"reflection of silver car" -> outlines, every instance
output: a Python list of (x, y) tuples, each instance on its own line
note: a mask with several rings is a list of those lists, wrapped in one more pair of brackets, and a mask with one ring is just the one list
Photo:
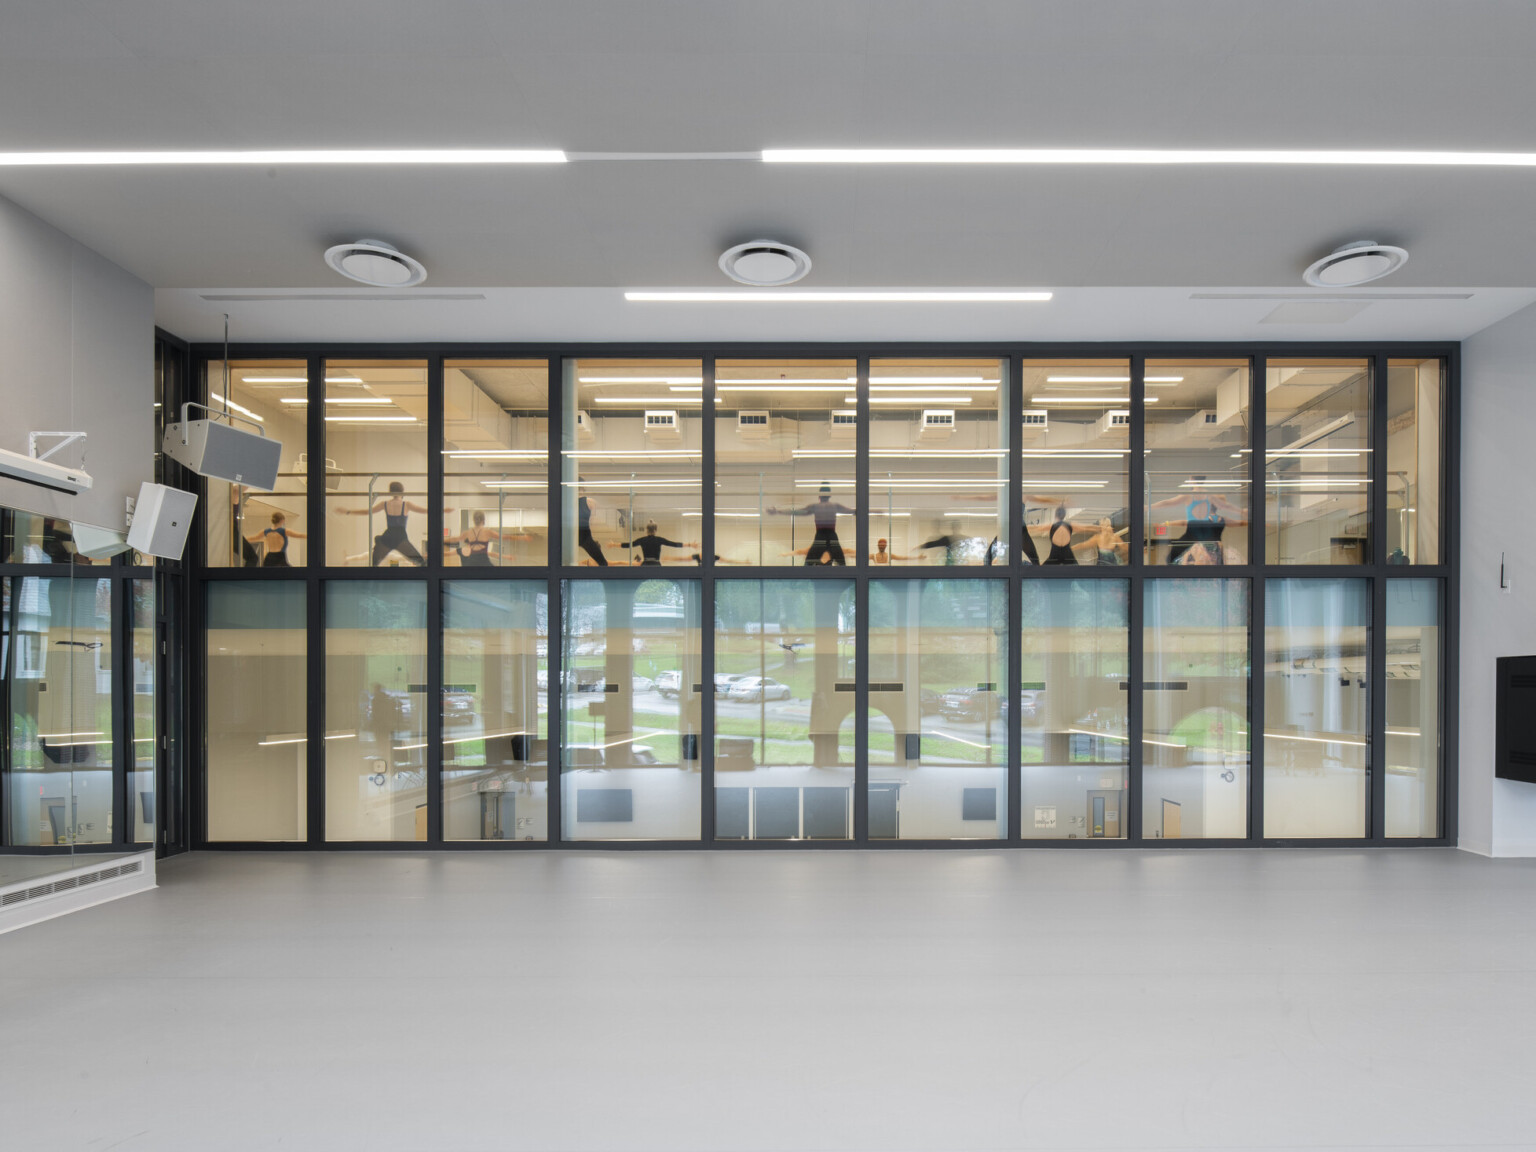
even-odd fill
[(732, 686), (737, 682), (747, 678), (744, 674), (735, 674), (715, 673), (714, 678), (714, 690), (717, 698), (726, 698), (730, 696)]
[(468, 723), (474, 720), (474, 698), (471, 693), (460, 691), (445, 691), (443, 697), (443, 720), (444, 724)]
[(745, 701), (786, 700), (792, 698), (789, 686), (771, 678), (751, 676), (746, 676), (738, 679), (730, 685), (729, 700)]
[(676, 698), (680, 694), (681, 686), (681, 672), (674, 670), (660, 672), (653, 681), (655, 690), (664, 697)]

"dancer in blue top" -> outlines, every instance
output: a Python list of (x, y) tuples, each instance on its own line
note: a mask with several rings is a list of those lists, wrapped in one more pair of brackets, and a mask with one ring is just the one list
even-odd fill
[(261, 541), (264, 547), (264, 555), (261, 563), (261, 567), (287, 567), (291, 566), (287, 556), (287, 547), (290, 539), (307, 539), (307, 534), (286, 529), (286, 517), (284, 513), (277, 511), (271, 514), (271, 525), (261, 532), (245, 538), (251, 545)]
[(424, 566), (426, 561), (407, 537), (407, 519), (410, 512), (426, 514), (429, 510), (404, 499), (404, 484), (396, 480), (389, 484), (387, 497), (364, 509), (337, 508), (338, 515), (366, 515), (383, 511), (385, 518), (385, 531), (374, 539), (370, 564), (379, 567), (391, 551), (396, 552), (415, 565)]

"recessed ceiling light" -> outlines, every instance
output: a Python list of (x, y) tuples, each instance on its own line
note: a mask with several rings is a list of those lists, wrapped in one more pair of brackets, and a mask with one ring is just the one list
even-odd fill
[(325, 252), (325, 263), (347, 278), (372, 286), (397, 288), (414, 286), (424, 281), (427, 275), (425, 268), (419, 261), (402, 253), (393, 246), (380, 240), (364, 239), (352, 243), (333, 246)]
[(567, 155), (561, 150), (512, 149), (321, 149), (317, 150), (251, 150), (19, 152), (0, 152), (0, 166), (244, 165), (324, 165), (347, 164), (382, 165), (413, 164), (542, 164), (567, 162)]
[(1477, 152), (1275, 149), (1216, 150), (1193, 149), (1027, 149), (823, 148), (819, 149), (764, 149), (760, 157), (766, 163), (884, 164), (1185, 165), (1215, 164), (1287, 165), (1536, 167), (1536, 152)]
[(793, 246), (770, 240), (755, 240), (729, 248), (722, 254), (718, 262), (720, 268), (729, 278), (743, 284), (760, 287), (786, 285), (804, 278), (811, 269), (811, 260), (805, 252)]
[(625, 300), (637, 302), (707, 303), (835, 303), (842, 302), (865, 303), (997, 303), (1042, 302), (1052, 300), (1052, 293), (1036, 291), (858, 291), (762, 292), (725, 290), (721, 291), (625, 291)]
[(1405, 249), (1366, 240), (1347, 243), (1339, 247), (1327, 256), (1311, 264), (1304, 272), (1304, 281), (1315, 287), (1329, 288), (1350, 287), (1380, 279), (1401, 268), (1408, 261), (1408, 253)]

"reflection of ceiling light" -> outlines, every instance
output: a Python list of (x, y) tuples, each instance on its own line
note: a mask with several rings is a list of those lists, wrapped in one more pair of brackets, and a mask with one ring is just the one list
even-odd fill
[(225, 405), (231, 410), (247, 417), (259, 423), (264, 423), (264, 418), (233, 400), (227, 400), (221, 395), (217, 393), (212, 393), (212, 398), (219, 403)]
[(470, 450), (443, 450), (442, 455), (453, 458), (468, 459), (496, 459), (537, 461), (547, 459), (547, 452), (543, 450), (492, 450), (488, 451)]
[(307, 376), (255, 376), (242, 374), (241, 379), (246, 383), (269, 383), (302, 384), (307, 383)]
[[(1067, 404), (1129, 404), (1130, 397), (1078, 396), (1035, 396), (1030, 399), (1030, 404), (1045, 405), (1054, 404), (1058, 405)], [(1146, 404), (1157, 403), (1159, 398), (1149, 396), (1144, 398)]]
[(598, 397), (593, 400), (598, 404), (623, 404), (632, 406), (639, 404), (666, 404), (679, 405), (702, 404), (702, 396), (672, 395), (668, 396), (646, 396)]
[(870, 381), (873, 385), (888, 384), (923, 384), (928, 385), (951, 384), (978, 384), (989, 383), (983, 376), (969, 376), (871, 376)]
[(762, 150), (761, 157), (765, 163), (985, 164), (1094, 165), (1266, 165), (1536, 167), (1536, 153), (1293, 149), (1052, 149), (1030, 148), (794, 148)]
[(546, 488), (546, 482), (542, 481), (481, 481), (482, 486), (495, 489), (519, 489), (534, 490)]
[(719, 259), (718, 266), (731, 279), (739, 283), (760, 287), (778, 286), (793, 283), (805, 277), (812, 268), (810, 257), (803, 251), (790, 245), (771, 240), (757, 240), (737, 245), (725, 251)]
[(1408, 252), (1402, 248), (1367, 240), (1351, 242), (1337, 248), (1327, 256), (1311, 264), (1305, 271), (1303, 277), (1306, 283), (1315, 287), (1330, 288), (1351, 287), (1380, 279), (1401, 268), (1408, 261)]
[(428, 277), (425, 267), (418, 261), (385, 242), (372, 239), (364, 239), (355, 242), (333, 246), (325, 251), (325, 261), (331, 268), (347, 278), (370, 286), (395, 288), (410, 287), (421, 283)]
[(735, 383), (717, 386), (717, 392), (749, 392), (786, 393), (790, 392), (835, 393), (846, 392), (848, 384), (842, 383), (834, 385), (804, 384), (777, 381), (770, 383), (748, 384)]
[(601, 451), (589, 451), (571, 450), (561, 452), (565, 457), (584, 459), (620, 459), (685, 458), (697, 458), (702, 456), (702, 452), (698, 450), (679, 449), (675, 450)]
[(761, 385), (806, 385), (825, 384), (845, 386), (856, 383), (856, 376), (845, 377), (809, 378), (790, 378), (786, 377), (770, 378), (717, 378), (720, 386)]
[(394, 422), (398, 423), (411, 422), (417, 422), (417, 417), (406, 415), (399, 416), (387, 415), (338, 416), (328, 415), (323, 418), (328, 422), (367, 423)]
[(617, 488), (697, 486), (700, 482), (698, 477), (684, 478), (654, 479), (592, 480), (568, 481), (562, 483), (566, 487), (591, 488)]
[(630, 290), (625, 292), (625, 299), (634, 302), (712, 303), (840, 303), (1000, 303), (1045, 302), (1052, 299), (1052, 293), (1039, 291), (845, 291), (800, 292), (788, 291), (646, 291)]
[(870, 389), (885, 392), (936, 391), (964, 393), (997, 392), (997, 385), (888, 385), (872, 384)]

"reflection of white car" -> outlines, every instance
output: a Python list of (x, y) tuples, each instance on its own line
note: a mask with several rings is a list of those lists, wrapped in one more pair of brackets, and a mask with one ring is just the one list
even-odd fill
[(676, 698), (680, 693), (681, 687), (681, 673), (675, 670), (659, 672), (654, 681), (654, 689), (664, 697)]
[(792, 698), (789, 686), (771, 678), (751, 676), (745, 676), (732, 683), (729, 690), (729, 700), (746, 701), (785, 700)]
[(651, 691), (653, 687), (653, 681), (646, 677), (637, 675), (632, 677), (632, 690), (636, 693), (641, 693)]

